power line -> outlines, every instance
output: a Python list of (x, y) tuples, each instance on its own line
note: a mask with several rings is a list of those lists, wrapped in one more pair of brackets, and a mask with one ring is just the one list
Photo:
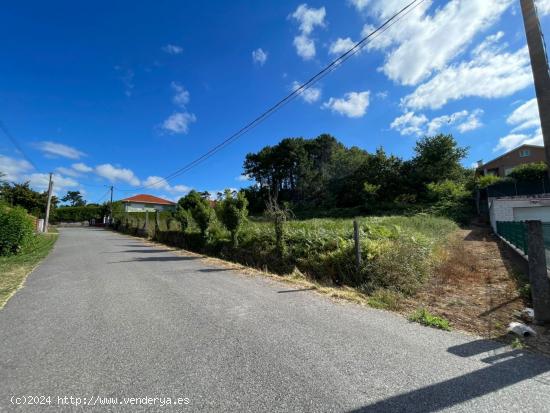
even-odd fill
[(317, 73), (286, 96), (243, 127), (209, 150), (199, 157), (168, 175), (152, 183), (131, 189), (117, 189), (120, 191), (129, 192), (151, 187), (156, 186), (162, 182), (167, 182), (172, 179), (183, 174), (212, 156), (247, 133), (295, 98), (338, 67), (349, 58), (356, 54), (369, 42), (374, 38), (388, 29), (426, 0), (413, 0), (389, 18), (383, 23), (348, 50), (330, 63)]
[(3, 122), (0, 119), (0, 128), (12, 143), (20, 154), (32, 165), (34, 169), (38, 170), (37, 166), (25, 152), (20, 145), (17, 140), (9, 131)]

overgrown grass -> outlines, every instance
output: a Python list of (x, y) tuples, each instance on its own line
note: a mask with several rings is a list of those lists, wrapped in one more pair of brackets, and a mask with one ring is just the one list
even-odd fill
[(390, 290), (384, 289), (378, 289), (372, 293), (368, 299), (368, 305), (374, 308), (396, 311), (401, 308), (401, 300), (403, 299), (402, 294)]
[[(352, 219), (313, 219), (300, 221), (296, 220), (285, 223), (285, 251), (282, 256), (277, 252), (274, 225), (264, 220), (251, 219), (243, 227), (238, 236), (238, 247), (233, 247), (229, 233), (220, 223), (215, 222), (210, 226), (207, 239), (202, 239), (196, 227), (192, 222), (184, 233), (177, 230), (177, 222), (162, 222), (158, 233), (153, 236), (157, 241), (283, 275), (289, 274), (296, 269), (313, 281), (335, 285), (351, 286), (364, 294), (371, 294), (380, 288), (407, 295), (413, 294), (428, 278), (441, 258), (440, 252), (449, 236), (457, 227), (451, 220), (423, 214), (413, 216), (359, 217), (362, 264), (360, 268), (356, 267), (354, 255), (353, 224)], [(135, 234), (137, 225), (142, 225), (141, 217), (135, 216), (136, 225), (121, 226), (122, 231)]]
[(52, 248), (57, 238), (57, 234), (39, 234), (34, 237), (30, 244), (23, 249), (19, 254), (6, 257), (0, 257), (0, 310), (4, 306), (9, 299), (22, 285), (28, 275), (44, 257), (46, 257)]
[(452, 330), (451, 329), (449, 321), (444, 318), (437, 316), (431, 314), (427, 309), (423, 308), (418, 308), (414, 313), (409, 316), (409, 320), (415, 322), (431, 327), (448, 331)]

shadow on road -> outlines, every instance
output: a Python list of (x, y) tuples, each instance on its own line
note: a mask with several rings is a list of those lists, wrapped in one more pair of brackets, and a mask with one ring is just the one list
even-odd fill
[(316, 288), (314, 287), (309, 288), (298, 289), (282, 290), (276, 292), (278, 293), (290, 293), (299, 292), (315, 290)]
[[(406, 412), (410, 413), (433, 412), (447, 408), (505, 388), (512, 385), (550, 371), (550, 359), (519, 350), (504, 351), (505, 350), (482, 359), (488, 366), (467, 374), (385, 399), (350, 411), (351, 412)], [(449, 352), (460, 357), (468, 357), (503, 348), (506, 344), (487, 340), (479, 340), (448, 348)], [(550, 387), (546, 390), (550, 391)]]
[(134, 262), (161, 262), (182, 261), (195, 260), (199, 258), (195, 257), (172, 256), (171, 256), (166, 256), (162, 257), (138, 257), (128, 260), (117, 261), (109, 262), (109, 264), (123, 263)]
[(208, 273), (215, 272), (230, 271), (233, 269), (219, 268), (206, 268), (202, 269), (198, 269), (199, 272)]

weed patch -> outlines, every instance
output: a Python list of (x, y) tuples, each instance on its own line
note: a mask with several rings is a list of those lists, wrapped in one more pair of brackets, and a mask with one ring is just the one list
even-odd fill
[(417, 322), (423, 325), (443, 330), (450, 331), (451, 329), (449, 321), (441, 317), (436, 316), (431, 314), (427, 309), (423, 308), (418, 308), (414, 313), (409, 316), (409, 321)]

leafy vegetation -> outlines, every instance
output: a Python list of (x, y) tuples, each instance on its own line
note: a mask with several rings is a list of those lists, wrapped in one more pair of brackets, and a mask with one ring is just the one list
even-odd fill
[(331, 136), (324, 134), (314, 139), (288, 138), (273, 146), (267, 146), (257, 153), (248, 154), (244, 163), (244, 173), (258, 184), (245, 190), (253, 214), (263, 212), (271, 198), (279, 203), (288, 202), (299, 217), (304, 210), (332, 211), (335, 216), (342, 216), (346, 210), (355, 209), (355, 215), (398, 213), (414, 213), (425, 211), (448, 216), (461, 222), (466, 222), (473, 212), (473, 192), (475, 188), (473, 171), (462, 167), (461, 162), (467, 154), (467, 148), (459, 147), (451, 135), (438, 135), (420, 139), (415, 146), (415, 154), (412, 159), (406, 160), (387, 154), (380, 148), (372, 154), (356, 147), (348, 148)]
[(0, 256), (6, 256), (19, 253), (22, 249), (29, 245), (33, 237), (34, 229), (34, 222), (24, 209), (20, 207), (10, 208), (4, 206), (0, 206)]
[(449, 321), (444, 318), (433, 315), (425, 308), (418, 308), (409, 318), (409, 320), (415, 322), (431, 327), (448, 331), (452, 330), (451, 329)]
[(82, 222), (94, 219), (98, 221), (102, 220), (104, 216), (108, 215), (108, 205), (93, 205), (80, 206), (63, 206), (55, 209), (51, 214), (50, 218), (51, 222)]
[(66, 195), (60, 200), (63, 202), (68, 202), (71, 207), (82, 207), (86, 205), (86, 202), (80, 192), (81, 191), (68, 191)]
[(547, 173), (548, 168), (545, 162), (534, 162), (520, 165), (516, 167), (510, 172), (509, 177), (521, 182), (539, 180), (541, 180)]
[(231, 234), (232, 245), (237, 248), (238, 242), (238, 233), (246, 219), (248, 214), (248, 202), (243, 192), (233, 192), (227, 188), (224, 194), (224, 198), (219, 201), (216, 207), (216, 211), (218, 218)]
[[(185, 230), (168, 224), (168, 215), (161, 219), (161, 231), (153, 235), (155, 239), (167, 244), (210, 255), (281, 274), (288, 274), (296, 270), (314, 280), (330, 284), (347, 285), (369, 294), (383, 288), (402, 294), (413, 294), (430, 275), (440, 258), (439, 250), (444, 246), (449, 234), (456, 229), (456, 225), (448, 219), (422, 214), (413, 216), (366, 217), (359, 219), (362, 266), (356, 269), (354, 258), (353, 224), (351, 219), (316, 219), (300, 221), (294, 220), (284, 221), (284, 234), (279, 241), (276, 226), (268, 219), (245, 220), (237, 234), (237, 246), (233, 242), (230, 231), (218, 220), (213, 220), (208, 229), (209, 238), (202, 240), (202, 230), (191, 217)], [(117, 219), (120, 231), (136, 234), (140, 221), (130, 213), (128, 221)], [(283, 244), (284, 253), (281, 254), (279, 242)]]
[[(1, 182), (0, 191), (0, 199), (5, 203), (11, 206), (19, 206), (25, 208), (26, 211), (37, 217), (44, 217), (47, 201), (47, 192), (37, 192), (30, 188), (30, 182), (18, 183), (11, 183), (3, 181), (5, 182)], [(57, 197), (52, 196), (51, 205), (54, 210), (58, 202)]]
[(57, 234), (40, 234), (33, 237), (29, 243), (23, 247), (19, 254), (2, 257), (0, 257), (0, 309), (4, 306), (7, 301), (17, 290), (23, 283), (27, 276), (49, 252), (53, 246), (57, 238)]

